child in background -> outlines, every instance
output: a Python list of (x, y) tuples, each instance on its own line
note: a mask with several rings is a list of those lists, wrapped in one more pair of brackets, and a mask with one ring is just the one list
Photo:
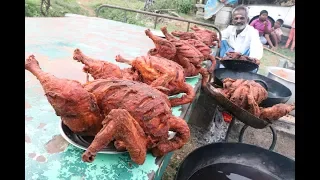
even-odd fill
[(289, 48), (289, 46), (292, 40), (292, 42), (290, 50), (293, 51), (294, 51), (295, 45), (295, 19), (294, 17), (293, 23), (292, 23), (290, 32), (289, 37), (286, 43), (285, 47), (282, 48)]
[(279, 19), (275, 22), (274, 27), (271, 28), (271, 32), (270, 34), (266, 34), (265, 36), (268, 43), (271, 47), (272, 50), (276, 50), (278, 47), (278, 45), (281, 41), (281, 37), (283, 33), (281, 29), (282, 24), (283, 26), (284, 21), (281, 19)]
[(261, 43), (264, 45), (268, 42), (267, 41), (265, 37), (265, 34), (270, 34), (271, 28), (271, 23), (268, 19), (268, 12), (266, 10), (262, 10), (260, 13), (259, 18), (252, 21), (250, 24), (252, 26), (256, 29), (258, 30), (260, 38)]

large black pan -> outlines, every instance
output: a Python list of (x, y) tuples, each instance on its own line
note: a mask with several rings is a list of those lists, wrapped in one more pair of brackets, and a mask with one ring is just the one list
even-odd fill
[(255, 80), (260, 80), (260, 81), (265, 83), (267, 87), (268, 94), (268, 98), (262, 102), (259, 106), (264, 107), (270, 107), (276, 104), (282, 103), (286, 103), (289, 99), (291, 97), (292, 93), (289, 88), (274, 80), (258, 74), (250, 72), (245, 72), (233, 71), (225, 68), (215, 69), (214, 74), (215, 76), (214, 83), (220, 86), (222, 86), (223, 85), (222, 80), (226, 78), (238, 79)]
[(213, 143), (200, 147), (192, 152), (183, 160), (175, 177), (175, 180), (223, 180), (246, 179), (244, 178), (235, 178), (235, 176), (239, 176), (246, 177), (252, 180), (271, 180), (276, 179), (291, 180), (295, 179), (295, 161), (272, 151), (252, 145), (240, 143)]
[(256, 64), (252, 62), (244, 60), (220, 60), (220, 63), (227, 69), (233, 70), (236, 71), (249, 72), (254, 70), (258, 68), (259, 66)]

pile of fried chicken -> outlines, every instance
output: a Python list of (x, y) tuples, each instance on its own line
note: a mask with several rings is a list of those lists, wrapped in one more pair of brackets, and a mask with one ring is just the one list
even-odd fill
[(254, 63), (258, 65), (260, 65), (260, 61), (258, 59), (254, 58), (244, 55), (240, 54), (242, 53), (236, 52), (227, 52), (225, 57), (221, 58), (219, 58), (220, 61), (227, 60), (241, 60), (248, 61)]
[[(46, 98), (66, 126), (76, 134), (83, 136), (95, 136), (93, 141), (81, 157), (84, 162), (92, 162), (99, 151), (112, 142), (118, 150), (127, 150), (132, 160), (138, 164), (143, 164), (146, 157), (147, 150), (151, 150), (154, 156), (162, 156), (181, 147), (189, 140), (190, 130), (185, 120), (172, 115), (171, 107), (186, 104), (193, 101), (195, 94), (193, 87), (186, 83), (185, 77), (202, 74), (202, 86), (206, 85), (209, 73), (212, 73), (215, 66), (215, 59), (211, 54), (211, 47), (218, 41), (216, 33), (205, 29), (194, 26), (190, 37), (180, 35), (184, 39), (178, 39), (168, 33), (165, 27), (161, 28), (166, 38), (162, 38), (154, 35), (148, 29), (144, 32), (155, 43), (155, 48), (149, 50), (148, 54), (129, 60), (120, 55), (114, 56), (117, 62), (129, 64), (131, 68), (120, 69), (117, 65), (103, 60), (99, 60), (88, 56), (79, 49), (74, 49), (73, 59), (84, 64), (83, 70), (87, 75), (87, 83), (83, 84), (74, 80), (59, 78), (42, 70), (34, 55), (30, 55), (25, 62), (25, 69), (32, 73), (40, 82), (44, 90)], [(202, 67), (201, 63), (206, 60), (212, 61), (212, 66), (208, 69)], [(168, 98), (173, 94), (186, 93), (182, 97)], [(169, 130), (177, 133), (174, 137), (169, 140)], [(89, 73), (95, 80), (89, 81)]]
[(282, 103), (274, 105), (274, 106), (266, 108), (259, 107), (259, 104), (268, 97), (268, 93), (265, 88), (258, 83), (252, 80), (236, 79), (227, 78), (223, 80), (223, 88), (218, 88), (219, 92), (227, 98), (232, 102), (241, 108), (246, 110), (255, 116), (259, 118), (264, 120), (273, 121), (277, 120), (282, 117), (285, 116), (295, 109), (295, 105), (282, 104)]

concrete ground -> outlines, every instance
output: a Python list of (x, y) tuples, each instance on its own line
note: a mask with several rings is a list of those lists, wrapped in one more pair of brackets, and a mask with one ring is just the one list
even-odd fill
[[(294, 125), (282, 122), (281, 126), (280, 123), (274, 126), (277, 134), (277, 141), (275, 146), (274, 151), (290, 158), (295, 159), (295, 142)], [(268, 149), (269, 149), (270, 146), (272, 142), (272, 134), (270, 129), (269, 128), (261, 129), (256, 129), (249, 127), (248, 127), (244, 134), (243, 141), (243, 143), (251, 144)], [(234, 126), (231, 131), (230, 135), (228, 139), (229, 142), (237, 142), (238, 140), (239, 134), (241, 129), (243, 125), (243, 123), (238, 121)], [(282, 129), (286, 128), (286, 130)], [(286, 126), (288, 127), (283, 127)]]

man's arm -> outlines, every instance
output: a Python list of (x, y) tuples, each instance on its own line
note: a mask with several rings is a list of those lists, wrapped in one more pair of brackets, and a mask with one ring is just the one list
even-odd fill
[(228, 41), (230, 34), (231, 28), (233, 27), (229, 26), (227, 28), (221, 31), (221, 36), (222, 34), (221, 40), (225, 40)]
[(262, 58), (263, 54), (263, 46), (261, 42), (260, 43), (260, 39), (258, 31), (255, 28), (251, 34), (250, 32), (251, 37), (250, 48), (250, 53), (249, 57), (256, 58), (260, 60)]

